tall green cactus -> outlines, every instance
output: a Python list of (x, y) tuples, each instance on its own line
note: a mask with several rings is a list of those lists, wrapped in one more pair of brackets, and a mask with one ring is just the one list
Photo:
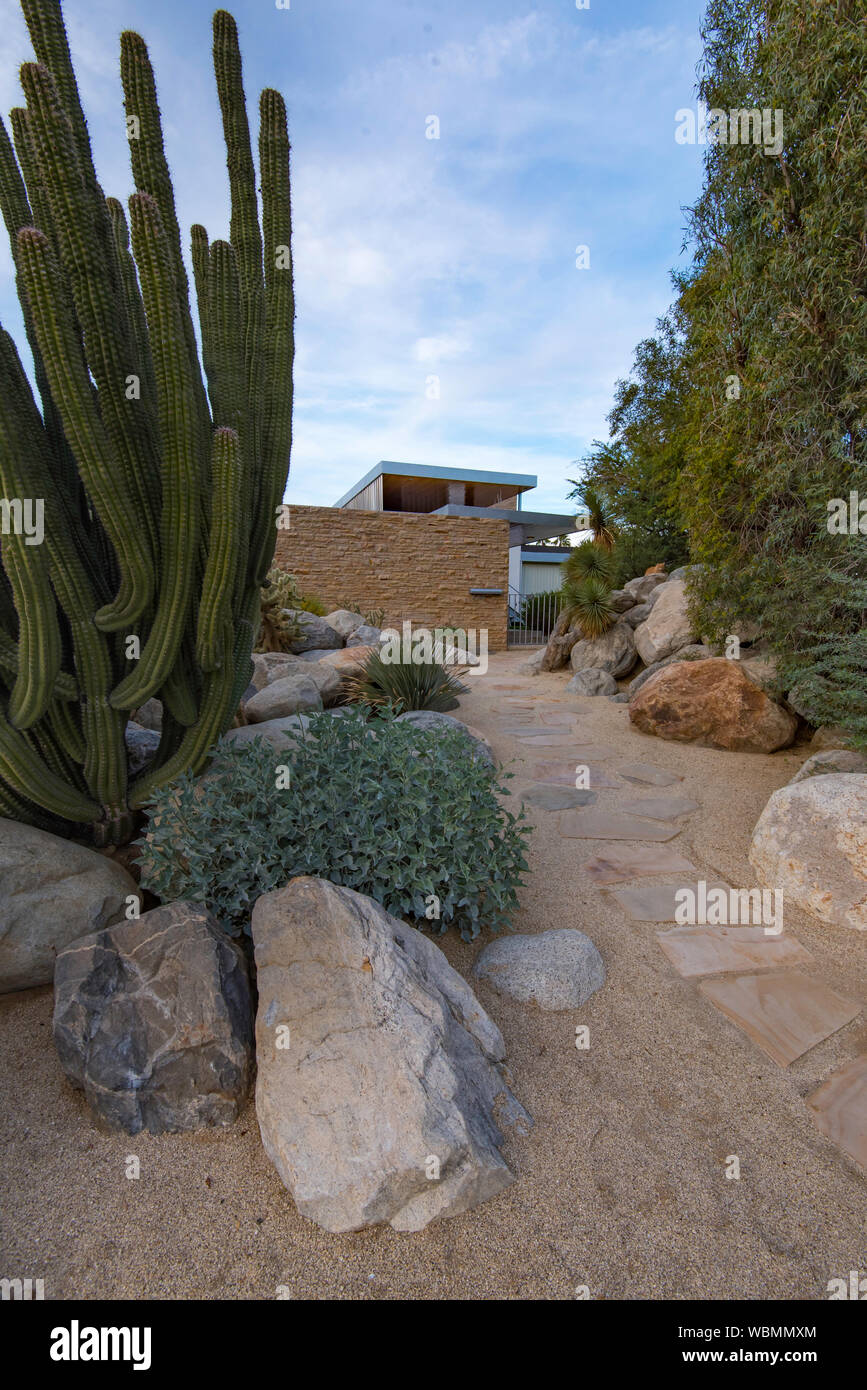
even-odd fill
[[(263, 236), (235, 21), (223, 10), (213, 16), (213, 58), (226, 146), (231, 198), (230, 240), (210, 243), (203, 227), (192, 228), (191, 250), (204, 368), (200, 361), (154, 78), (144, 40), (134, 32), (121, 35), (121, 77), (134, 183), (128, 221), (118, 200), (105, 197), (96, 177), (59, 0), (21, 0), (37, 59), (20, 70), (26, 106), (11, 113), (11, 136), (0, 120), (0, 210), (8, 230), (39, 405), (12, 338), (0, 327), (0, 499), (4, 500), (0, 592), (0, 813), (66, 833), (89, 822), (97, 843), (124, 842), (134, 830), (134, 815), (166, 781), (203, 764), (214, 741), (228, 728), (249, 678), (262, 584), (269, 569), (290, 458), (294, 329), (288, 134), (283, 98), (272, 90), (261, 94), (259, 147)], [(163, 729), (155, 761), (130, 785), (124, 731), (130, 712), (154, 695), (164, 703)], [(16, 523), (25, 506), (43, 507), (44, 538), (38, 544)]]

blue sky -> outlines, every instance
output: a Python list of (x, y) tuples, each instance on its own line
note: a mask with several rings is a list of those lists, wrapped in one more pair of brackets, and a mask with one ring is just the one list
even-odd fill
[[(380, 459), (538, 474), (539, 488), (526, 502), (538, 509), (565, 510), (566, 477), (594, 437), (605, 437), (614, 381), (628, 371), (633, 348), (670, 301), (669, 270), (681, 261), (683, 213), (701, 186), (701, 149), (675, 143), (675, 110), (693, 104), (701, 0), (594, 0), (583, 10), (564, 0), (293, 0), (286, 10), (269, 0), (229, 3), (239, 24), (251, 121), (262, 86), (279, 87), (290, 106), (297, 313), (294, 446), (287, 499), (299, 503), (330, 504)], [(131, 187), (118, 72), (118, 34), (131, 27), (146, 38), (154, 62), (182, 230), (202, 221), (212, 238), (228, 235), (225, 160), (210, 58), (210, 3), (181, 0), (66, 0), (64, 7), (100, 178), (107, 193), (126, 199)], [(0, 106), (20, 104), (17, 64), (33, 55), (15, 0), (1, 0)], [(21, 328), (6, 242), (0, 251), (0, 319), (21, 344)], [(590, 246), (590, 269), (575, 268), (578, 245)], [(439, 118), (439, 140), (425, 138), (429, 116)], [(431, 398), (430, 377), (439, 378), (439, 399)]]

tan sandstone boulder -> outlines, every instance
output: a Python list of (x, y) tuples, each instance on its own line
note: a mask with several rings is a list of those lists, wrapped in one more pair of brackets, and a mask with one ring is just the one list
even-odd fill
[(629, 704), (630, 721), (642, 731), (665, 739), (736, 751), (768, 753), (789, 745), (795, 737), (797, 718), (775, 702), (741, 670), (738, 662), (720, 657), (697, 662), (677, 662), (660, 670), (645, 683)]
[(750, 859), (763, 885), (782, 890), (785, 903), (793, 903), (823, 922), (867, 932), (867, 774), (841, 772), (814, 776), (788, 784), (773, 793), (756, 826), (750, 850)]

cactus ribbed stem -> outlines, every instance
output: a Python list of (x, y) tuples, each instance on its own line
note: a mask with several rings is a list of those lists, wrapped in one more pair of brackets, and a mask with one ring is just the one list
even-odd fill
[[(229, 727), (249, 678), (259, 607), (259, 580), (273, 555), (275, 506), (283, 498), (291, 441), (293, 317), (291, 257), (286, 250), (291, 240), (288, 139), (284, 103), (273, 91), (262, 95), (259, 149), (265, 231), (263, 240), (236, 25), (224, 10), (214, 15), (214, 66), (226, 145), (231, 201), (230, 240), (211, 243), (202, 226), (192, 228), (192, 255), (205, 376), (200, 364), (154, 77), (145, 44), (137, 34), (121, 36), (121, 65), (125, 113), (139, 120), (129, 144), (135, 186), (128, 226), (122, 205), (99, 186), (58, 0), (21, 0), (37, 59), (20, 70), (27, 106), (12, 111), (11, 136), (0, 122), (0, 207), (10, 240), (40, 409), (10, 336), (0, 328), (0, 489), (8, 501), (43, 501), (44, 538), (32, 547), (20, 529), (0, 538), (0, 813), (55, 830), (90, 822), (97, 845), (123, 841), (133, 833), (137, 810), (180, 773), (201, 768), (216, 740)], [(163, 703), (163, 731), (156, 757), (131, 788), (124, 734), (127, 713), (155, 694)]]

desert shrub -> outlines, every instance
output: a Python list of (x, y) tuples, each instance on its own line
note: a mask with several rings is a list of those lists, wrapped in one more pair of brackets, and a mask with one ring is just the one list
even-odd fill
[(555, 623), (561, 609), (563, 600), (562, 590), (550, 590), (528, 595), (521, 604), (516, 622), (511, 623), (511, 627), (518, 627), (540, 633), (547, 638)]
[(307, 612), (320, 617), (325, 617), (330, 610), (326, 604), (317, 595), (302, 593), (299, 596), (295, 607), (301, 611)]
[(580, 626), (585, 637), (591, 640), (600, 637), (617, 621), (618, 615), (610, 601), (611, 588), (597, 575), (591, 575), (584, 579), (576, 581), (567, 579), (563, 586), (563, 609), (569, 613), (572, 623)]
[(436, 661), (420, 662), (384, 661), (379, 652), (372, 652), (360, 668), (344, 680), (345, 696), (351, 702), (377, 708), (391, 707), (398, 713), (411, 710), (430, 710), (443, 712), (458, 707), (458, 695), (468, 690), (455, 674)]
[[(245, 745), (226, 745), (204, 779), (184, 776), (162, 793), (152, 808), (148, 830), (140, 842), (142, 883), (165, 902), (182, 899), (205, 904), (230, 934), (249, 933), (249, 917), (256, 898), (298, 875), (316, 875), (370, 896), (399, 918), (442, 934), (451, 925), (470, 941), (485, 927), (495, 931), (509, 924), (526, 865), (524, 813), (512, 814), (499, 800), (508, 791), (486, 764), (469, 756), (466, 737), (460, 730), (424, 730), (387, 713), (371, 723), (359, 710), (339, 719), (322, 712), (311, 716), (307, 739), (278, 753), (264, 738)], [(437, 899), (439, 916), (430, 915)]]

